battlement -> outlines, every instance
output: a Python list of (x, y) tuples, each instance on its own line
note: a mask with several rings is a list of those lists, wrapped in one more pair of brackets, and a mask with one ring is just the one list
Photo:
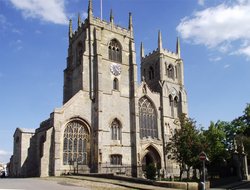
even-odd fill
[(88, 18), (87, 17), (84, 21), (84, 22), (79, 21), (80, 18), (78, 18), (78, 25), (77, 29), (73, 31), (72, 26), (72, 21), (70, 20), (69, 32), (69, 36), (70, 40), (74, 40), (78, 34), (83, 33), (81, 32), (87, 28), (89, 24), (96, 26), (102, 29), (103, 31), (103, 29), (115, 32), (127, 37), (131, 37), (132, 34), (133, 36), (133, 32), (129, 29), (118, 25), (113, 22), (109, 22), (105, 20), (103, 20), (97, 17), (92, 17), (90, 22)]
[(176, 52), (173, 52), (169, 50), (163, 48), (162, 42), (162, 38), (160, 30), (158, 33), (158, 48), (154, 50), (153, 51), (148, 53), (149, 54), (144, 55), (144, 50), (143, 43), (141, 43), (141, 53), (140, 51), (141, 57), (141, 61), (146, 61), (150, 59), (155, 56), (159, 56), (160, 54), (175, 59), (181, 59), (181, 53), (180, 55), (181, 50), (180, 49), (180, 45), (179, 38), (177, 38), (176, 47)]
[[(166, 49), (162, 49), (162, 52), (161, 53), (165, 55), (166, 56), (176, 59), (179, 59), (179, 57), (178, 53), (174, 52), (171, 51)], [(145, 60), (146, 60), (154, 56), (159, 54), (160, 53), (159, 49), (158, 48), (154, 50), (145, 55), (145, 57), (142, 57), (142, 61)]]

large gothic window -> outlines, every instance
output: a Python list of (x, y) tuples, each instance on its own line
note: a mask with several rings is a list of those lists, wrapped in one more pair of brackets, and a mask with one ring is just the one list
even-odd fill
[(121, 140), (121, 125), (118, 119), (114, 119), (114, 120), (111, 125), (111, 136), (112, 140)]
[(64, 131), (63, 150), (63, 164), (65, 165), (74, 164), (72, 163), (76, 162), (79, 164), (83, 165), (87, 164), (87, 146), (89, 142), (89, 134), (86, 126), (82, 123), (78, 121), (71, 121), (66, 127)]
[(147, 98), (146, 97), (142, 97), (139, 101), (139, 118), (140, 134), (140, 138), (147, 137), (158, 138), (157, 121), (157, 116), (155, 107), (151, 101)]
[(120, 62), (121, 64), (122, 60), (122, 57), (121, 46), (119, 42), (115, 39), (114, 39), (112, 40), (111, 40), (108, 47), (109, 49), (109, 59), (116, 62)]

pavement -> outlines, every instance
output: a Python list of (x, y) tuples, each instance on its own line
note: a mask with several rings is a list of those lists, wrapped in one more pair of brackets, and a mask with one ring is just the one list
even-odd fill
[[(100, 190), (129, 190), (127, 189), (134, 190), (177, 190), (173, 188), (158, 187), (158, 186), (142, 184), (143, 183), (136, 183), (123, 180), (115, 179), (110, 179), (92, 176), (63, 176), (61, 177), (57, 177), (35, 178), (10, 178), (0, 179), (0, 190), (4, 188), (5, 189), (11, 189), (34, 190), (32, 189), (41, 190), (47, 189), (60, 190)], [(236, 181), (238, 182), (230, 181), (226, 181), (227, 183), (216, 186), (216, 188), (210, 188), (213, 190), (237, 190), (235, 189), (244, 190), (250, 190), (250, 181)]]
[[(129, 182), (121, 180), (113, 179), (109, 179), (96, 177), (82, 176), (67, 176), (66, 178), (79, 180), (88, 181), (97, 182), (105, 184), (110, 184), (115, 185), (120, 187), (124, 187), (127, 189), (149, 190), (175, 190), (177, 189), (171, 188), (162, 187), (151, 185), (145, 185), (145, 184)], [(223, 185), (218, 186), (215, 188), (209, 188), (212, 190), (250, 190), (250, 181), (245, 180), (241, 181), (237, 181), (231, 180), (233, 181), (227, 181), (227, 183)]]
[(5, 190), (9, 189), (14, 190), (50, 190), (50, 189), (57, 190), (177, 190), (175, 189), (170, 189), (148, 185), (139, 184), (117, 180), (113, 180), (101, 178), (89, 177), (66, 176), (68, 177), (57, 177), (35, 178), (8, 178), (0, 179), (0, 190)]
[(178, 190), (173, 188), (160, 187), (152, 185), (148, 185), (139, 183), (135, 183), (121, 180), (113, 179), (109, 179), (96, 177), (82, 176), (64, 176), (65, 178), (81, 180), (85, 181), (89, 181), (103, 183), (105, 187), (105, 184), (110, 184), (118, 186), (125, 187), (126, 189), (143, 190)]

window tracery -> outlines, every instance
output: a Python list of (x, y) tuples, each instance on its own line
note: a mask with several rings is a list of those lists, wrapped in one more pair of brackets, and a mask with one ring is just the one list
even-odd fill
[(64, 165), (73, 164), (73, 162), (77, 161), (78, 163), (79, 164), (83, 164), (81, 165), (87, 164), (87, 145), (89, 141), (89, 134), (86, 126), (84, 126), (81, 122), (77, 121), (71, 121), (66, 127), (64, 131), (63, 150), (63, 163)]
[(140, 134), (140, 138), (147, 137), (158, 138), (157, 119), (156, 111), (154, 106), (152, 102), (147, 98), (146, 97), (142, 97), (139, 101), (139, 118)]

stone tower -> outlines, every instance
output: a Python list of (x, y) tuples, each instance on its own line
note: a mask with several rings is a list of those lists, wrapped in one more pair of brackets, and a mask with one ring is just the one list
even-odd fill
[[(163, 147), (164, 160), (165, 168), (169, 168), (169, 166), (173, 166), (172, 160), (167, 160), (167, 154), (169, 153), (164, 152), (165, 148), (165, 144), (169, 139), (174, 129), (179, 127), (179, 117), (183, 114), (188, 114), (187, 105), (187, 96), (186, 91), (184, 85), (184, 74), (183, 61), (181, 58), (181, 54), (179, 38), (177, 38), (176, 47), (176, 52), (172, 52), (167, 50), (163, 48), (161, 32), (159, 30), (158, 35), (158, 48), (152, 52), (145, 56), (143, 44), (141, 42), (141, 50), (140, 54), (141, 60), (141, 78), (143, 82), (144, 80), (151, 90), (160, 94), (160, 118), (162, 135)], [(172, 171), (166, 171), (169, 173), (173, 173), (173, 169), (169, 169)]]
[[(109, 156), (110, 148), (119, 146), (119, 152), (127, 152), (124, 160), (128, 160), (126, 164), (130, 164), (131, 148), (131, 140), (130, 131), (134, 124), (132, 115), (134, 108), (134, 90), (137, 83), (137, 69), (132, 19), (131, 13), (129, 13), (128, 28), (123, 28), (115, 24), (113, 13), (111, 9), (110, 16), (110, 23), (93, 16), (92, 1), (90, 0), (88, 8), (88, 17), (83, 24), (79, 15), (77, 31), (73, 32), (71, 19), (69, 25), (69, 43), (67, 63), (67, 67), (64, 71), (64, 91), (63, 102), (65, 103), (81, 90), (88, 93), (89, 97), (84, 100), (91, 104), (91, 127), (93, 130), (93, 143), (95, 147), (91, 154), (94, 161), (93, 165), (97, 167), (92, 170), (98, 172), (97, 165), (101, 168), (100, 159), (105, 163), (110, 161), (106, 160)], [(114, 119), (122, 123), (122, 140), (113, 141), (106, 138), (109, 134), (111, 124)], [(126, 146), (121, 147), (121, 143)]]

